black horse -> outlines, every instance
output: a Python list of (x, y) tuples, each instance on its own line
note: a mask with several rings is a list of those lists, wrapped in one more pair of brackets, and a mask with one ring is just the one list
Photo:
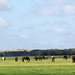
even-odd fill
[(72, 61), (74, 64), (75, 60), (75, 56), (72, 56)]
[(22, 61), (24, 62), (24, 60), (27, 60), (29, 63), (30, 59), (28, 56), (24, 57), (26, 56), (22, 57)]
[(17, 62), (18, 61), (18, 57), (15, 57), (15, 61)]
[(67, 55), (64, 55), (63, 58), (67, 60), (68, 56), (67, 58)]
[(42, 58), (41, 56), (36, 56), (33, 58), (37, 61), (39, 58), (39, 61), (43, 59)]

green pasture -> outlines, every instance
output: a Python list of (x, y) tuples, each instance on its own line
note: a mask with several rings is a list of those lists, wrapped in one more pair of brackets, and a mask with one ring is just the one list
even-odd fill
[(38, 61), (40, 60), (36, 61), (34, 60), (32, 56), (30, 62), (25, 61), (24, 64), (21, 60), (22, 56), (21, 58), (20, 56), (18, 62), (16, 62), (14, 61), (14, 57), (7, 57), (5, 62), (4, 63), (1, 57), (0, 60), (0, 75), (75, 75), (75, 63), (72, 63), (72, 59), (70, 58), (67, 59), (69, 60), (62, 59), (64, 58), (57, 58), (56, 56), (55, 62), (52, 62), (50, 57), (49, 59), (47, 60), (46, 60)]

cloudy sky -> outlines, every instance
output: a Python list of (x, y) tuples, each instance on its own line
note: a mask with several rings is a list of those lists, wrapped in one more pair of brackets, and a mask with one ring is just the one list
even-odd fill
[(51, 49), (51, 48), (55, 49), (59, 48), (57, 49), (71, 48), (75, 48), (75, 0), (0, 0), (0, 50), (4, 50), (19, 49)]

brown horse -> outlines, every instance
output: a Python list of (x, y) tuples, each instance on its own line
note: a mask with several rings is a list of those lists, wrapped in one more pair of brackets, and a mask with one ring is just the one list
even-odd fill
[(25, 56), (23, 57), (22, 58), (23, 63), (25, 59), (26, 60), (29, 62), (30, 60), (30, 58), (26, 56), (25, 58)]
[(74, 64), (75, 60), (75, 56), (72, 56), (72, 61)]
[(40, 56), (35, 56), (34, 58), (37, 62), (38, 58), (40, 62), (41, 59), (42, 62), (42, 57)]
[(15, 57), (15, 61), (17, 62), (18, 61), (18, 57)]
[(48, 57), (46, 56), (41, 56), (43, 60), (44, 59), (48, 59)]

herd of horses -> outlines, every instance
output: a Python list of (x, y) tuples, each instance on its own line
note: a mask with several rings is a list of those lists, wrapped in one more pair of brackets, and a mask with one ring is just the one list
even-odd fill
[[(48, 59), (48, 57), (46, 56), (35, 56), (34, 58), (37, 62), (37, 60)], [(23, 56), (22, 59), (23, 63), (26, 59), (29, 63), (30, 59), (28, 56)], [(15, 61), (17, 62), (18, 61), (18, 57), (15, 57)]]
[[(44, 60), (49, 58), (46, 56), (36, 56), (34, 58), (37, 62), (37, 60), (41, 61), (40, 60), (42, 61), (44, 58)], [(22, 59), (23, 63), (26, 59), (29, 63), (30, 59), (28, 56), (23, 56)], [(71, 57), (71, 56), (64, 55), (63, 58), (64, 59), (68, 60), (66, 59)], [(55, 56), (52, 56), (51, 58), (52, 62), (55, 62)], [(72, 56), (72, 62), (74, 63), (75, 61), (75, 56)], [(18, 62), (18, 57), (15, 57), (15, 61)]]

